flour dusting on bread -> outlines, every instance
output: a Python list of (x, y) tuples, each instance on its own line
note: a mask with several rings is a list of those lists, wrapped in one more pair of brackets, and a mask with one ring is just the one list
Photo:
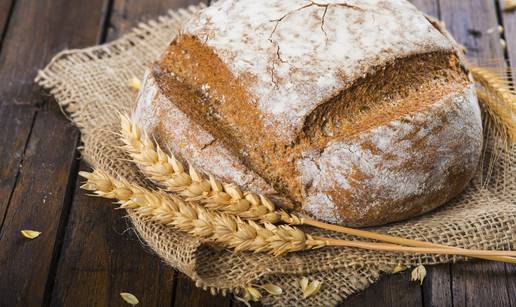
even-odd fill
[(318, 105), (332, 97), (355, 80), (370, 72), (371, 68), (382, 65), (398, 58), (420, 53), (452, 49), (452, 44), (412, 5), (406, 1), (396, 0), (346, 0), (320, 1), (291, 0), (287, 1), (218, 1), (185, 26), (184, 33), (198, 36), (208, 46), (212, 48), (237, 78), (248, 78), (252, 76), (253, 81), (248, 84), (250, 93), (271, 128), (271, 132), (280, 138), (288, 140), (294, 138), (301, 128), (305, 117)]
[(166, 97), (162, 94), (152, 75), (147, 71), (144, 77), (143, 87), (138, 98), (137, 107), (133, 114), (133, 120), (139, 123), (144, 130), (158, 140), (163, 148), (170, 151), (177, 156), (186, 160), (202, 172), (210, 173), (227, 182), (233, 182), (250, 191), (265, 194), (275, 194), (274, 189), (261, 178), (247, 168), (208, 132), (196, 124), (183, 113)]
[[(414, 203), (422, 203), (416, 214), (424, 213), (438, 205), (431, 199), (432, 191), (438, 191), (444, 198), (454, 196), (455, 190), (452, 186), (448, 187), (452, 170), (459, 165), (458, 175), (463, 170), (475, 169), (480, 154), (482, 129), (480, 122), (480, 114), (474, 91), (474, 86), (470, 86), (460, 93), (452, 93), (423, 112), (411, 114), (361, 134), (355, 139), (331, 142), (322, 153), (307, 152), (297, 163), (301, 175), (299, 179), (305, 187), (306, 202), (303, 209), (319, 218), (331, 222), (350, 219), (349, 224), (377, 215), (379, 219), (386, 216), (386, 210), (393, 212), (399, 217), (413, 212)], [(346, 203), (343, 199), (354, 206), (340, 208), (336, 203)], [(334, 208), (344, 209), (347, 215), (337, 213), (342, 211)], [(393, 206), (385, 206), (385, 202), (390, 200)], [(340, 193), (334, 193), (338, 186)], [(401, 200), (407, 200), (403, 206)]]

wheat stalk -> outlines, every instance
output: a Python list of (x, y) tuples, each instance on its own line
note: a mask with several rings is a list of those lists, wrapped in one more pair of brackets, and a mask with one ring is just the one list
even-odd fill
[[(173, 155), (169, 156), (154, 142), (133, 122), (125, 116), (121, 116), (121, 137), (125, 148), (133, 160), (146, 176), (162, 187), (170, 191), (178, 193), (187, 200), (193, 200), (202, 202), (208, 210), (216, 211), (220, 210), (226, 213), (249, 219), (256, 219), (268, 223), (284, 222), (290, 225), (306, 225), (356, 236), (391, 243), (397, 246), (404, 245), (413, 247), (447, 249), (465, 252), (465, 249), (427, 242), (408, 239), (340, 226), (324, 223), (308, 218), (299, 217), (281, 210), (275, 210), (274, 206), (266, 197), (250, 193), (242, 193), (237, 186), (218, 182), (213, 176), (209, 175), (209, 183), (195, 170), (190, 166), (188, 174), (185, 168)], [(480, 258), (494, 261), (511, 262), (515, 260), (505, 257), (488, 257), (479, 257)], [(242, 199), (248, 200), (251, 205), (251, 209), (246, 205), (240, 206)], [(262, 217), (257, 214), (266, 212)]]
[[(311, 236), (300, 229), (289, 225), (274, 225), (270, 223), (259, 224), (251, 220), (244, 220), (236, 216), (207, 210), (195, 202), (188, 202), (163, 191), (152, 191), (122, 179), (118, 180), (99, 169), (92, 172), (80, 172), (79, 174), (88, 180), (81, 187), (105, 198), (116, 199), (121, 208), (131, 209), (141, 216), (149, 218), (164, 225), (172, 227), (236, 251), (265, 252), (278, 256), (286, 253), (320, 248), (326, 246), (342, 246), (381, 251), (458, 255), (472, 257), (497, 256), (516, 256), (516, 252), (467, 250), (457, 250), (438, 248), (429, 248), (409, 247), (392, 244), (363, 242)], [(509, 258), (515, 263), (516, 258)]]

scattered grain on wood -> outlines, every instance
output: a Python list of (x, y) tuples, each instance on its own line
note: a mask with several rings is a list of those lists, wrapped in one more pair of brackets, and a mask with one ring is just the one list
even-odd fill
[(34, 239), (40, 236), (41, 232), (32, 230), (22, 230), (21, 233), (24, 237), (30, 239)]
[(131, 305), (135, 305), (139, 304), (139, 301), (136, 296), (130, 293), (125, 292), (121, 292), (123, 293), (120, 293), (121, 298), (126, 302)]

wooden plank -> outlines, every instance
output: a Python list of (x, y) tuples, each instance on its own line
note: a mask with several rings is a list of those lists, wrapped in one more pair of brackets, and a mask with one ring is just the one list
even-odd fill
[(9, 19), (11, 12), (12, 7), (14, 3), (14, 0), (0, 0), (0, 47), (3, 40), (4, 34), (4, 32), (7, 28)]
[[(504, 52), (500, 42), (500, 34), (496, 29), (498, 22), (496, 8), (493, 0), (474, 0), (468, 1), (454, 0), (452, 1), (441, 1), (441, 15), (452, 35), (468, 49), (468, 57), (479, 59), (483, 62), (498, 59), (504, 61)], [(452, 281), (452, 298), (454, 306), (469, 306), (473, 305), (492, 306), (508, 306), (507, 280), (505, 276), (505, 265), (500, 263), (486, 262), (476, 262), (474, 263), (460, 263), (451, 265)]]
[(192, 281), (184, 274), (179, 274), (177, 280), (177, 285), (175, 291), (175, 295), (174, 302), (173, 306), (182, 307), (180, 306), (199, 307), (209, 306), (218, 307), (229, 307), (231, 304), (231, 297), (224, 297), (221, 295), (216, 296), (212, 296), (208, 291), (204, 291), (196, 287)]
[[(510, 67), (516, 67), (516, 10), (506, 11), (502, 9), (504, 8), (500, 5), (500, 10), (502, 11), (502, 15), (504, 30), (504, 34), (507, 45), (507, 53), (510, 63)], [(516, 80), (516, 69), (513, 69), (512, 76), (513, 80)], [(499, 1), (499, 5), (500, 4), (504, 1)]]
[[(173, 304), (174, 281), (174, 271), (157, 257), (141, 246), (139, 241), (132, 231), (125, 233), (124, 230), (130, 227), (129, 222), (123, 218), (124, 211), (114, 209), (107, 200), (97, 199), (86, 196), (84, 192), (77, 187), (67, 229), (52, 295), (51, 305), (67, 306), (79, 302), (89, 305), (104, 306), (121, 306), (125, 304), (118, 294), (122, 292), (130, 292), (137, 296), (143, 306), (169, 306)], [(106, 40), (113, 40), (129, 30), (139, 22), (166, 13), (168, 9), (182, 7), (181, 1), (159, 0), (144, 1), (115, 0), (112, 6)]]
[(418, 9), (424, 12), (429, 15), (439, 18), (440, 17), (439, 6), (439, 0), (410, 0), (410, 2), (414, 4)]
[(30, 0), (19, 0), (14, 7), (9, 26), (3, 42), (0, 57), (0, 103), (21, 104), (32, 104), (41, 103), (40, 90), (33, 82), (36, 72), (46, 65), (55, 53), (64, 49), (84, 47), (95, 42), (100, 34), (98, 30), (102, 23), (102, 18), (105, 4), (105, 0), (84, 1), (80, 0), (57, 0), (53, 1), (43, 0), (34, 1)]
[[(465, 46), (468, 50), (467, 56), (471, 58), (486, 59), (503, 59), (503, 49), (500, 43), (500, 35), (496, 29), (498, 25), (496, 10), (493, 0), (472, 0), (468, 1), (454, 0), (449, 0), (445, 1), (440, 1), (441, 19), (445, 22), (447, 28), (459, 43)], [(496, 31), (488, 31), (493, 28)]]
[[(32, 80), (37, 69), (46, 64), (52, 54), (59, 49), (67, 46), (74, 47), (94, 42), (97, 36), (101, 18), (102, 0), (96, 0), (87, 2), (66, 0), (17, 1), (12, 13), (0, 55), (0, 79), (3, 85), (0, 89), (0, 102), (3, 108), (17, 108), (21, 111), (12, 114), (12, 120), (20, 123), (20, 138), (28, 127), (22, 122), (32, 121), (31, 116), (35, 115), (34, 126), (22, 158), (22, 163), (0, 233), (0, 305), (5, 306), (21, 305), (26, 306), (41, 305), (47, 297), (48, 276), (54, 274), (56, 256), (59, 251), (63, 225), (67, 215), (71, 192), (70, 178), (73, 184), (77, 163), (75, 149), (78, 139), (78, 133), (62, 115), (55, 105), (48, 110), (35, 112), (31, 107), (13, 106), (21, 102), (30, 105), (42, 104), (43, 99), (38, 95)], [(34, 229), (44, 232), (38, 239), (30, 241), (20, 235), (21, 229)], [(10, 138), (15, 131), (1, 129), (1, 138)], [(16, 145), (11, 149), (20, 154), (20, 145)], [(4, 177), (12, 182), (12, 176)]]
[[(143, 306), (171, 306), (174, 271), (149, 252), (140, 242), (131, 228), (129, 221), (125, 219), (123, 210), (116, 210), (109, 200), (89, 196), (79, 187), (82, 180), (78, 180), (75, 192), (75, 196), (68, 223), (62, 251), (56, 275), (51, 302), (51, 306), (71, 306), (79, 303), (85, 306), (127, 306), (120, 296), (120, 292), (128, 292), (137, 296)], [(80, 168), (84, 170), (90, 169), (84, 162)]]
[(441, 264), (443, 265), (431, 266), (427, 266), (427, 275), (424, 281), (423, 286), (423, 302), (425, 307), (433, 306), (438, 307), (453, 306), (452, 296), (451, 289), (451, 274), (450, 272), (451, 268), (451, 264)]
[(184, 274), (179, 274), (176, 280), (176, 284), (174, 292), (174, 306), (181, 307), (179, 306), (201, 307), (205, 306), (228, 307), (231, 305), (232, 294), (225, 297), (221, 295), (213, 296), (209, 291), (205, 291), (201, 289), (196, 287), (194, 283)]
[(508, 292), (509, 298), (510, 306), (515, 307), (516, 307), (516, 265), (512, 264), (505, 264), (507, 284), (506, 282), (507, 288), (507, 294)]
[(0, 225), (1, 230), (12, 193), (18, 176), (24, 150), (32, 127), (35, 111), (33, 108), (17, 106), (4, 106), (0, 105), (0, 123), (2, 123), (2, 128), (0, 134)]
[(408, 270), (401, 273), (392, 275), (387, 275), (382, 278), (379, 283), (372, 285), (367, 289), (352, 296), (340, 304), (341, 307), (372, 307), (381, 306), (400, 307), (405, 306), (410, 307), (423, 306), (421, 286), (416, 282), (410, 281), (410, 275), (411, 271)]
[(112, 12), (107, 33), (107, 40), (109, 41), (118, 37), (140, 22), (144, 22), (155, 17), (166, 14), (168, 10), (182, 8), (202, 2), (208, 3), (207, 1), (195, 0), (149, 0), (145, 1), (137, 0), (114, 0)]
[[(504, 1), (498, 1), (500, 11), (502, 12), (502, 16), (504, 31), (504, 37), (506, 41), (507, 47), (506, 51), (509, 62), (511, 68), (512, 66), (512, 75), (513, 85), (516, 81), (516, 14), (516, 10), (512, 10), (508, 11), (503, 9), (502, 2)], [(509, 294), (509, 298), (510, 306), (516, 307), (516, 265), (505, 264), (507, 284), (507, 293)]]
[[(504, 30), (504, 34), (507, 45), (507, 54), (512, 71), (512, 79), (514, 84), (516, 77), (516, 69), (513, 67), (516, 67), (516, 10), (505, 11), (502, 6), (500, 9), (502, 11), (502, 15)], [(510, 306), (516, 307), (516, 265), (505, 264), (507, 284), (507, 291), (509, 295)], [(497, 3), (501, 4), (501, 0)]]
[[(57, 241), (62, 227), (63, 218), (66, 214), (65, 204), (70, 197), (68, 185), (71, 170), (76, 162), (74, 149), (76, 144), (69, 141), (76, 139), (77, 131), (70, 126), (63, 117), (49, 111), (44, 111), (37, 116), (32, 133), (23, 158), (23, 166), (6, 215), (5, 221), (0, 233), (0, 267), (2, 271), (0, 282), (0, 305), (7, 306), (32, 306), (39, 305), (44, 301), (47, 277), (51, 270), (53, 256), (58, 245)], [(21, 236), (21, 229), (31, 229), (43, 232), (41, 236), (33, 240), (29, 240)]]
[(504, 264), (490, 264), (479, 262), (462, 264), (452, 266), (453, 270), (452, 279), (452, 284), (453, 300), (454, 306), (490, 306), (495, 307), (510, 306), (510, 295), (515, 295), (508, 292), (506, 272)]

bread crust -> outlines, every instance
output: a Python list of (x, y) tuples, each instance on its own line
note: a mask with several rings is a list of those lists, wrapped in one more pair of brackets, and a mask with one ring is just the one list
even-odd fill
[(251, 100), (249, 104), (258, 109), (264, 129), (269, 132), (268, 138), (277, 143), (292, 143), (300, 132), (307, 116), (316, 108), (353, 84), (356, 80), (374, 72), (375, 68), (382, 67), (398, 58), (405, 58), (416, 54), (453, 51), (453, 44), (427, 20), (426, 16), (406, 0), (333, 0), (317, 1), (297, 0), (249, 1), (223, 0), (213, 4), (186, 24), (182, 30), (183, 34), (196, 37), (214, 52), (225, 63), (236, 79), (240, 80), (246, 87)]
[[(248, 190), (266, 195), (288, 207), (294, 207), (315, 218), (335, 223), (356, 226), (372, 226), (400, 220), (424, 213), (441, 205), (459, 193), (473, 176), (480, 155), (482, 135), (480, 113), (473, 86), (461, 64), (456, 43), (406, 1), (332, 1), (330, 6), (298, 0), (272, 1), (266, 5), (252, 1), (221, 0), (192, 20), (164, 54), (149, 70), (133, 118), (163, 146), (203, 171)], [(383, 76), (395, 77), (396, 72), (405, 68), (402, 64), (413, 65), (406, 76), (396, 81), (378, 81)], [(345, 133), (339, 132), (347, 111), (352, 109), (359, 123), (351, 121)], [(368, 91), (375, 91), (374, 101), (353, 106), (354, 96), (369, 97)], [(350, 45), (350, 52), (361, 51), (356, 55), (340, 56), (332, 49), (344, 45)], [(250, 5), (260, 19), (247, 20), (243, 9)], [(321, 42), (321, 7), (325, 17), (324, 38)], [(301, 31), (299, 16), (309, 25)], [(304, 53), (307, 44), (318, 51)], [(340, 108), (338, 104), (350, 104), (351, 108)], [(324, 126), (332, 118), (331, 130)], [(398, 33), (407, 28), (413, 29), (410, 33)], [(374, 38), (364, 41), (366, 33)], [(419, 79), (409, 86), (412, 77)], [(372, 16), (375, 22), (363, 20)]]
[(137, 99), (137, 105), (132, 117), (133, 121), (139, 124), (146, 133), (156, 139), (162, 147), (169, 150), (180, 159), (188, 162), (201, 171), (212, 174), (225, 182), (232, 182), (249, 191), (267, 195), (274, 195), (278, 193), (259, 176), (244, 166), (238, 158), (231, 154), (229, 150), (211, 134), (184, 114), (170, 99), (163, 94), (163, 90), (159, 87), (152, 72), (149, 68), (145, 73), (142, 88)]
[(330, 142), (322, 151), (305, 151), (302, 158), (296, 162), (300, 175), (299, 180), (303, 183), (304, 209), (313, 216), (326, 221), (354, 226), (367, 226), (378, 225), (401, 220), (427, 212), (441, 205), (461, 192), (465, 186), (473, 176), (478, 163), (482, 146), (482, 128), (479, 108), (473, 84), (463, 90), (451, 94), (422, 111), (409, 114), (383, 125), (378, 126), (351, 139)]

